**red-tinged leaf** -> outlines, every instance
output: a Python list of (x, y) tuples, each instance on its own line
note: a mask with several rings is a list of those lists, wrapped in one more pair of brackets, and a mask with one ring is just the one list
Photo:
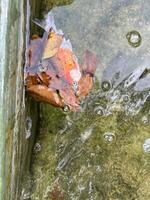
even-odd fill
[(93, 78), (88, 74), (84, 76), (79, 80), (78, 85), (79, 86), (78, 90), (78, 94), (79, 98), (84, 97), (88, 95), (93, 86)]
[(83, 57), (83, 63), (81, 67), (83, 73), (85, 74), (89, 74), (93, 76), (95, 72), (97, 65), (97, 59), (95, 55), (91, 52), (88, 50), (87, 49)]
[(47, 87), (43, 85), (34, 85), (30, 87), (27, 90), (27, 91), (35, 100), (40, 101), (41, 101), (49, 103), (54, 106), (59, 107), (63, 107), (64, 105), (59, 95), (55, 92), (51, 90)]
[(71, 50), (70, 49), (66, 49), (60, 48), (57, 54), (58, 55), (56, 55), (60, 62), (64, 72), (65, 78), (68, 82), (72, 83), (73, 81), (70, 75), (70, 71), (74, 69), (77, 69), (77, 65), (76, 61), (75, 56)]

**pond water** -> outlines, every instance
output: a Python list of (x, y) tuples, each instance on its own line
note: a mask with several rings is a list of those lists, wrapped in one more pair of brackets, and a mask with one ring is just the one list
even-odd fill
[[(75, 53), (81, 62), (84, 51), (88, 49), (95, 53), (98, 59), (98, 65), (94, 81), (94, 86), (92, 92), (81, 104), (81, 112), (74, 113), (66, 112), (40, 102), (40, 111), (39, 132), (37, 136), (33, 152), (31, 167), (31, 176), (29, 180), (31, 190), (29, 195), (22, 199), (42, 200), (40, 199), (65, 200), (150, 200), (150, 103), (149, 99), (150, 93), (150, 60), (150, 45), (149, 41), (150, 33), (150, 5), (148, 1), (136, 0), (112, 0), (108, 1), (104, 0), (77, 0), (70, 2), (64, 1), (67, 5), (53, 8), (53, 12), (56, 26), (64, 31), (65, 37), (70, 39)], [(45, 1), (45, 6), (53, 1)]]

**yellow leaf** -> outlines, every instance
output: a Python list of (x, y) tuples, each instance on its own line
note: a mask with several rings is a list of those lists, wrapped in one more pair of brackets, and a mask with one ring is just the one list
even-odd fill
[(49, 58), (55, 55), (58, 51), (61, 45), (63, 39), (63, 35), (60, 35), (53, 32), (51, 32), (45, 46), (42, 58), (44, 59)]

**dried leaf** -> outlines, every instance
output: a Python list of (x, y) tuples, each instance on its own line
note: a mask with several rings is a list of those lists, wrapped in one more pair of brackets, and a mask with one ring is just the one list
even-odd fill
[(26, 80), (25, 78), (26, 83), (26, 87), (29, 88), (34, 85), (37, 85), (38, 83), (38, 77), (36, 76), (26, 75)]
[(46, 85), (48, 88), (49, 84), (49, 79), (48, 75), (44, 72), (40, 73), (39, 72), (38, 76), (40, 79), (42, 83), (42, 84)]
[(79, 85), (78, 94), (79, 97), (83, 97), (87, 96), (92, 88), (93, 84), (93, 78), (88, 74), (84, 76), (80, 79), (80, 80), (78, 84)]
[(49, 103), (54, 106), (59, 107), (63, 107), (64, 105), (59, 95), (55, 92), (47, 87), (43, 85), (34, 85), (30, 87), (27, 90), (30, 95), (38, 101), (41, 101)]
[(44, 51), (42, 57), (42, 59), (46, 59), (54, 56), (58, 51), (61, 45), (63, 39), (63, 35), (60, 35), (53, 32), (52, 31), (49, 35), (48, 39), (45, 45)]

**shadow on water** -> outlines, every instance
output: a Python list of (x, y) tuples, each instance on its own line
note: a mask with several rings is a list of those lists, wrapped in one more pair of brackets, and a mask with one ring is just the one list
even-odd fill
[(150, 199), (150, 136), (150, 106), (149, 95), (150, 97), (149, 53), (150, 45), (148, 41), (150, 33), (149, 29), (150, 23), (149, 13), (150, 5), (147, 1), (127, 1), (85, 0), (68, 1), (56, 1), (55, 5), (50, 1), (46, 0), (41, 7), (45, 11), (57, 5), (71, 4), (68, 6), (64, 6), (53, 9), (56, 25), (64, 31), (65, 37), (71, 40), (75, 54), (77, 55), (80, 61), (85, 50), (89, 49), (96, 53), (98, 57), (99, 63), (95, 79), (95, 85), (90, 95), (81, 104), (82, 108), (81, 112), (77, 113), (63, 112), (46, 104), (40, 103), (40, 126), (33, 152), (31, 167), (32, 173), (31, 181), (32, 191), (27, 199), (39, 200), (44, 199), (101, 200), (146, 200)]

